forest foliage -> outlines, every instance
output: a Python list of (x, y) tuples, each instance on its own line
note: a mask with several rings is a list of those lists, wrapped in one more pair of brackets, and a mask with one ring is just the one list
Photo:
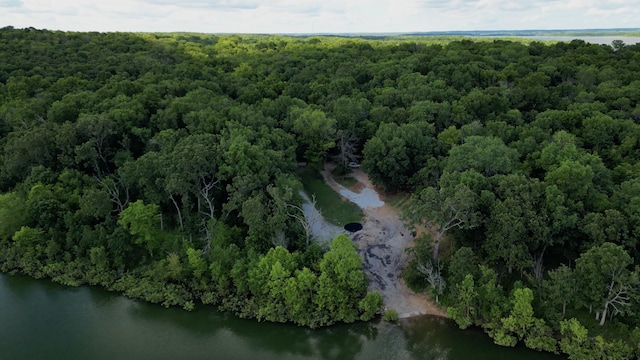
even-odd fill
[[(598, 45), (577, 41), (553, 44), (463, 40), (430, 43), (428, 38), (369, 40), (355, 38), (180, 34), (75, 33), (6, 27), (0, 31), (0, 270), (50, 278), (66, 284), (94, 283), (149, 301), (191, 309), (198, 303), (213, 304), (242, 316), (314, 327), (371, 318), (382, 308), (379, 294), (367, 294), (361, 261), (348, 239), (339, 236), (328, 249), (306, 241), (304, 230), (289, 211), (301, 202), (298, 162), (318, 170), (326, 159), (340, 157), (345, 137), (362, 159), (362, 166), (374, 183), (388, 191), (414, 192), (406, 216), (413, 224), (435, 228), (439, 238), (419, 241), (410, 280), (431, 288), (460, 326), (482, 325), (499, 345), (522, 343), (534, 349), (565, 352), (572, 358), (628, 358), (637, 355), (640, 342), (638, 264), (640, 219), (640, 45)], [(433, 272), (428, 278), (416, 270), (420, 267)]]

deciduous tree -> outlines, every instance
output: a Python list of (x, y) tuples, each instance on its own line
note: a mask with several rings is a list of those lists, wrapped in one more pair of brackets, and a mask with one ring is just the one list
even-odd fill
[(436, 227), (436, 236), (433, 247), (433, 257), (434, 261), (438, 261), (439, 249), (442, 238), (449, 230), (456, 228), (472, 228), (476, 225), (477, 217), (476, 207), (477, 201), (477, 195), (464, 185), (459, 185), (454, 188), (441, 188), (440, 190), (430, 187), (424, 189), (418, 193), (412, 195), (409, 206), (409, 220), (413, 225), (428, 226)]
[(129, 204), (126, 209), (119, 214), (118, 224), (129, 231), (134, 237), (135, 244), (144, 245), (147, 249), (152, 257), (153, 251), (161, 246), (160, 218), (159, 207), (155, 204), (146, 204), (141, 199)]
[(588, 307), (596, 309), (596, 319), (600, 321), (600, 325), (604, 325), (608, 317), (612, 317), (618, 314), (627, 314), (637, 293), (638, 280), (638, 273), (629, 270), (632, 260), (622, 247), (611, 243), (605, 243), (599, 246), (595, 246), (584, 253), (576, 260), (575, 277), (580, 286), (580, 294), (582, 302)]

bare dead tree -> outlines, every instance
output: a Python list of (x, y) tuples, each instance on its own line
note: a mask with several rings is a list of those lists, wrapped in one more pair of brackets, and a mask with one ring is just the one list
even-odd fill
[(96, 173), (100, 174), (102, 171), (102, 167), (107, 168), (109, 165), (107, 150), (107, 140), (111, 135), (115, 134), (115, 130), (113, 128), (113, 122), (104, 116), (95, 116), (91, 115), (87, 117), (82, 117), (79, 121), (82, 125), (84, 132), (90, 139), (87, 144), (94, 148), (97, 159), (94, 160), (94, 165)]
[(94, 179), (106, 190), (109, 195), (111, 200), (117, 207), (118, 213), (122, 212), (126, 207), (130, 200), (129, 193), (129, 189), (127, 184), (120, 178), (116, 175), (110, 175), (110, 176), (102, 178), (94, 175)]
[[(610, 308), (612, 309), (610, 316), (612, 317), (618, 314), (625, 312), (624, 307), (629, 307), (631, 304), (631, 297), (629, 291), (630, 290), (628, 285), (620, 282), (616, 279), (617, 275), (615, 271), (612, 273), (610, 285), (608, 291), (608, 295), (604, 303), (602, 313), (600, 319), (600, 326), (604, 325)], [(596, 311), (596, 320), (598, 320), (600, 314)]]
[(211, 246), (211, 241), (212, 231), (210, 222), (206, 218), (202, 218), (200, 224), (200, 231), (202, 235), (202, 239), (205, 243), (205, 244), (203, 248), (203, 252), (206, 253), (210, 250)]
[(418, 265), (417, 270), (422, 274), (423, 274), (433, 290), (435, 297), (436, 303), (440, 302), (439, 301), (439, 296), (443, 293), (446, 286), (446, 282), (442, 276), (442, 266), (438, 261), (435, 266), (431, 261), (427, 261)]
[[(215, 216), (215, 206), (213, 203), (213, 190), (220, 181), (220, 179), (208, 178), (202, 174), (199, 178), (197, 189), (198, 203), (198, 207), (200, 214), (201, 214), (209, 219), (213, 219)], [(201, 208), (201, 198), (206, 204), (207, 206), (204, 212)]]
[[(201, 222), (201, 232), (205, 241), (204, 251), (206, 252), (211, 248), (212, 226), (212, 222), (215, 218), (214, 190), (216, 186), (220, 181), (220, 180), (213, 177), (208, 177), (204, 175), (200, 175), (198, 181), (196, 188), (197, 202), (198, 211), (202, 217)], [(207, 205), (203, 210), (203, 201)]]
[[(294, 209), (296, 211), (293, 213), (287, 213), (288, 216), (297, 220), (300, 224), (305, 232), (306, 240), (306, 248), (308, 248), (310, 242), (313, 238), (313, 227), (319, 219), (315, 218), (311, 218), (306, 215), (302, 207), (295, 205), (291, 204), (287, 204), (287, 207)], [(315, 209), (316, 203), (315, 195), (313, 195), (311, 199), (306, 198), (311, 206)]]
[(101, 127), (100, 129), (96, 129), (95, 136), (93, 139), (93, 143), (99, 158), (105, 166), (109, 164), (105, 153), (105, 143), (108, 136), (112, 134), (111, 129), (107, 129), (106, 127)]
[(544, 253), (546, 249), (545, 247), (536, 258), (534, 263), (532, 267), (532, 272), (535, 278), (538, 282), (541, 282), (543, 278), (544, 274)]
[(539, 296), (541, 299), (542, 293), (541, 288), (544, 275), (544, 253), (546, 249), (545, 246), (537, 257), (536, 255), (535, 261), (532, 267), (532, 274), (537, 286)]
[(350, 162), (354, 162), (359, 158), (356, 154), (357, 147), (356, 149), (357, 138), (351, 133), (345, 130), (339, 130), (337, 133), (336, 143), (339, 153), (334, 156), (334, 160), (343, 166), (347, 167)]
[(281, 246), (285, 248), (289, 247), (288, 246), (288, 241), (284, 232), (280, 230), (276, 232), (275, 236), (273, 237), (271, 241), (274, 246)]
[(183, 220), (180, 208), (174, 195), (175, 194), (170, 193), (169, 196), (170, 199), (174, 205), (177, 211), (180, 227), (181, 236), (183, 243), (184, 241), (184, 227)]

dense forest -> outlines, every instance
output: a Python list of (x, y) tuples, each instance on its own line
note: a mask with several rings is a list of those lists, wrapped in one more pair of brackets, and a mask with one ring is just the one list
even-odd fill
[(640, 45), (598, 45), (577, 41), (553, 44), (413, 38), (370, 40), (356, 38), (178, 34), (75, 33), (5, 27), (0, 32), (0, 270), (50, 278), (67, 285), (93, 284), (163, 305), (192, 309), (199, 304), (213, 304), (241, 316), (313, 327), (373, 318), (383, 308), (380, 294), (368, 293), (360, 256), (347, 236), (339, 236), (327, 248), (309, 240), (293, 211), (301, 204), (298, 162), (318, 171), (329, 156), (350, 160), (357, 155), (373, 182), (385, 191), (413, 193), (404, 214), (408, 223), (431, 234), (418, 237), (405, 278), (415, 288), (431, 292), (461, 327), (482, 326), (498, 345), (513, 346), (520, 342), (533, 349), (567, 353), (571, 359), (626, 359), (638, 356), (640, 345), (640, 243)]

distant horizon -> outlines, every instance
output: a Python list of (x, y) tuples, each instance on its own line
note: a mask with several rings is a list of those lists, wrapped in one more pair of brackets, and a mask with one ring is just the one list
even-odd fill
[(45, 28), (40, 28), (33, 26), (18, 27), (9, 24), (1, 26), (0, 28), (26, 29), (33, 29), (39, 31), (81, 32), (124, 33), (177, 33), (192, 34), (253, 35), (316, 35), (320, 36), (325, 35), (367, 35), (380, 36), (391, 35), (420, 36), (427, 35), (444, 36), (473, 34), (477, 36), (482, 34), (493, 35), (498, 35), (504, 33), (510, 33), (519, 34), (519, 36), (528, 36), (523, 34), (528, 34), (539, 33), (541, 37), (545, 35), (552, 36), (562, 36), (566, 33), (570, 34), (576, 32), (595, 33), (602, 33), (602, 35), (597, 34), (585, 35), (583, 36), (605, 36), (616, 35), (632, 37), (640, 36), (640, 34), (624, 35), (627, 33), (640, 32), (640, 28), (591, 28), (553, 29), (497, 29), (475, 30), (448, 30), (426, 31), (368, 32), (281, 32), (212, 32), (190, 31), (107, 31), (90, 30), (84, 31)]
[(525, 30), (532, 29), (546, 30), (551, 29), (637, 29), (640, 16), (640, 0), (532, 0), (528, 1), (496, 0), (396, 0), (392, 3), (388, 0), (144, 0), (111, 0), (107, 2), (80, 2), (76, 0), (0, 0), (0, 27), (10, 25), (20, 29), (30, 27), (63, 31), (96, 32), (189, 32), (193, 33), (278, 34), (409, 33), (468, 31), (495, 31), (499, 29)]
[(592, 29), (586, 28), (574, 29), (498, 29), (476, 30), (450, 30), (428, 31), (411, 31), (389, 32), (353, 32), (331, 33), (288, 33), (291, 34), (355, 34), (371, 35), (384, 34), (407, 35), (431, 35), (470, 34), (472, 33), (477, 34), (522, 33), (540, 33), (544, 34), (555, 33), (561, 34), (565, 33), (584, 32), (594, 32), (603, 33), (603, 36), (619, 33), (625, 33), (640, 32), (640, 28), (594, 28)]

